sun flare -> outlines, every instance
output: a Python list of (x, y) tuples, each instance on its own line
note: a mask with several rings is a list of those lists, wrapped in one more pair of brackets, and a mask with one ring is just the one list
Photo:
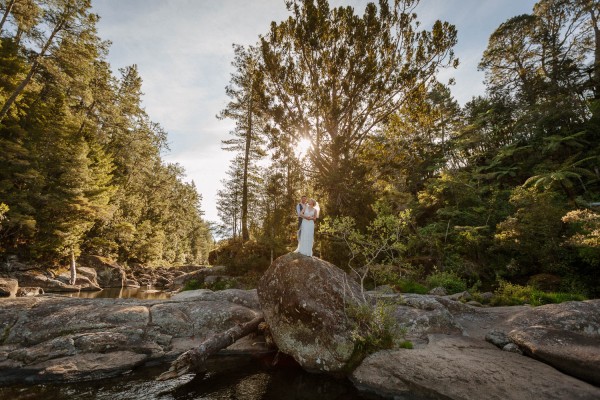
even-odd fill
[(312, 145), (312, 142), (307, 138), (302, 138), (296, 145), (296, 153), (298, 157), (299, 158), (303, 158), (308, 152)]

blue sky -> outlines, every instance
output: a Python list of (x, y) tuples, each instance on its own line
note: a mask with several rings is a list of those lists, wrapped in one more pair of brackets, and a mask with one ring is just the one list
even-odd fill
[[(232, 121), (218, 121), (215, 116), (228, 103), (224, 88), (229, 82), (233, 57), (232, 43), (245, 45), (257, 43), (258, 35), (267, 33), (271, 21), (280, 21), (288, 16), (283, 0), (93, 0), (94, 11), (100, 15), (99, 33), (102, 38), (112, 41), (109, 59), (113, 70), (137, 63), (143, 81), (144, 105), (152, 120), (161, 124), (168, 132), (171, 151), (165, 155), (166, 161), (180, 163), (186, 170), (188, 180), (193, 180), (203, 197), (202, 206), (207, 220), (217, 221), (216, 196), (232, 155), (221, 150), (220, 140), (226, 139), (233, 125)], [(452, 92), (461, 105), (484, 91), (483, 74), (476, 69), (491, 33), (503, 22), (513, 16), (531, 12), (535, 1), (531, 0), (421, 0), (417, 12), (423, 27), (429, 27), (437, 19), (445, 20), (457, 26), (459, 43), (454, 50), (461, 63), (458, 69), (441, 71), (440, 80), (446, 83), (452, 76), (457, 80)], [(350, 5), (361, 14), (368, 0), (330, 0), (331, 6)]]

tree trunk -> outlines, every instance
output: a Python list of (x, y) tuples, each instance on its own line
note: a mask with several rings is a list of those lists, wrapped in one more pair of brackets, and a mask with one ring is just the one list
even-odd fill
[(4, 25), (9, 15), (16, 0), (10, 0), (6, 8), (6, 10), (0, 22), (0, 35), (1, 33)]
[(74, 251), (72, 247), (71, 248), (71, 254), (70, 273), (70, 284), (74, 286), (77, 278), (76, 265)]
[(55, 27), (51, 34), (38, 55), (36, 57), (27, 75), (23, 80), (17, 87), (13, 92), (11, 96), (8, 98), (0, 111), (0, 123), (7, 114), (10, 108), (17, 98), (22, 92), (29, 83), (36, 72), (39, 65), (39, 61), (44, 57), (48, 49), (52, 43), (56, 35), (62, 30), (65, 21), (60, 21)]
[(596, 100), (600, 100), (600, 20), (599, 22), (600, 15), (596, 13), (593, 7), (590, 11), (591, 20), (594, 33), (595, 44), (594, 55), (593, 73), (592, 77), (594, 90), (594, 97)]
[(253, 91), (251, 87), (248, 109), (248, 123), (246, 137), (244, 160), (243, 182), (242, 191), (242, 214), (241, 218), (242, 228), (242, 241), (246, 242), (249, 240), (248, 221), (248, 173), (250, 153), (250, 149), (252, 142), (252, 134), (253, 122), (252, 124)]
[(229, 346), (239, 339), (244, 337), (257, 330), (260, 323), (264, 321), (263, 313), (259, 313), (255, 318), (248, 322), (237, 325), (224, 332), (212, 336), (203, 342), (196, 348), (189, 350), (178, 357), (171, 365), (170, 369), (159, 376), (156, 380), (166, 380), (175, 378), (187, 373), (196, 373), (205, 371), (204, 364), (208, 357)]

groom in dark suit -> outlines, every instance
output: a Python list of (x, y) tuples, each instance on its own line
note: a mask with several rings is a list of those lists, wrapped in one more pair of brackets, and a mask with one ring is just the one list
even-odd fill
[(297, 238), (298, 236), (298, 241), (300, 241), (302, 218), (300, 215), (306, 205), (307, 201), (307, 196), (302, 196), (300, 201), (296, 206), (296, 210), (298, 218), (298, 231)]

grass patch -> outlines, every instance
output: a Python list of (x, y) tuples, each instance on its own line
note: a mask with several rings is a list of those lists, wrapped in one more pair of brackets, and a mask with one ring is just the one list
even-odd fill
[(467, 289), (467, 283), (460, 277), (452, 271), (442, 271), (440, 272), (436, 272), (432, 274), (427, 277), (426, 281), (430, 288), (441, 287), (445, 288), (448, 294), (453, 294), (466, 291)]
[(393, 315), (394, 305), (379, 300), (374, 306), (367, 304), (362, 304), (350, 306), (346, 309), (347, 314), (353, 323), (353, 327), (351, 333), (351, 337), (354, 344), (353, 352), (347, 365), (347, 369), (350, 371), (360, 364), (365, 357), (380, 350), (396, 348), (403, 348), (408, 349), (412, 348), (412, 343), (405, 339), (405, 330), (398, 327), (397, 323)]
[(553, 292), (545, 292), (530, 286), (522, 286), (504, 281), (500, 281), (499, 286), (490, 302), (491, 305), (498, 306), (504, 306), (528, 304), (535, 306), (547, 304), (555, 304), (567, 301), (579, 301), (586, 300), (586, 297), (577, 293)]
[(202, 283), (195, 279), (189, 279), (185, 284), (181, 291), (197, 290), (202, 289), (209, 289), (213, 291), (225, 290), (235, 288), (237, 285), (235, 280), (224, 279), (220, 279), (214, 282), (209, 284), (202, 282)]
[(199, 283), (196, 279), (191, 279), (187, 281), (186, 280), (184, 287), (180, 290), (182, 291), (197, 290), (202, 288), (201, 285), (203, 284)]
[(428, 287), (419, 283), (415, 281), (404, 279), (400, 279), (402, 280), (397, 281), (395, 285), (394, 285), (400, 292), (405, 293), (427, 294), (429, 291)]

